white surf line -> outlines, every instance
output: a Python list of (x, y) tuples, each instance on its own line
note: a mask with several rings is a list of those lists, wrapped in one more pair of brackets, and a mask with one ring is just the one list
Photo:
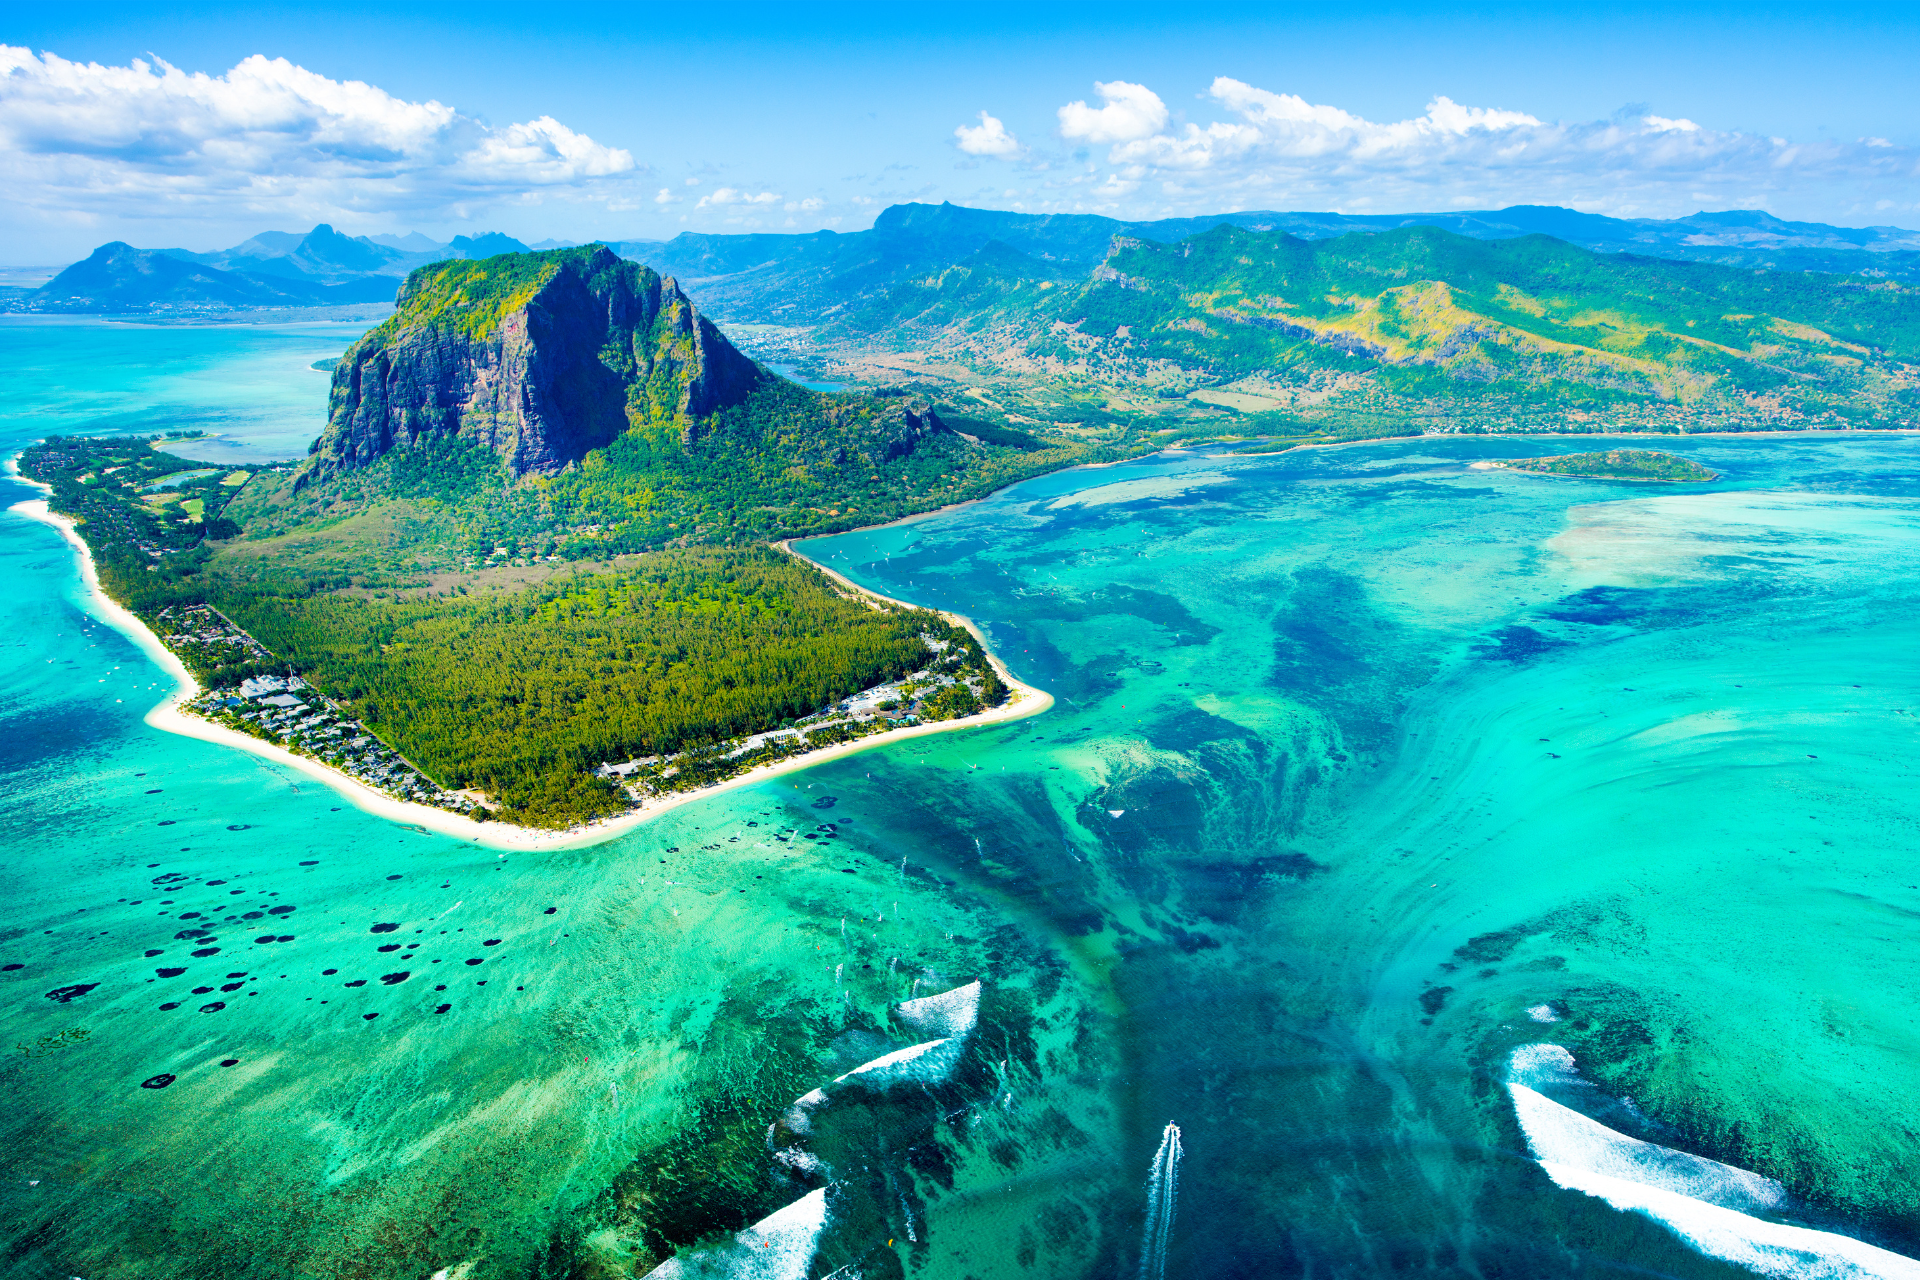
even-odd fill
[(752, 1277), (756, 1280), (804, 1280), (811, 1266), (827, 1219), (826, 1189), (820, 1187), (736, 1234), (731, 1243), (690, 1252), (687, 1256), (668, 1259), (647, 1273), (646, 1280), (690, 1280), (697, 1276), (729, 1276)]
[(1699, 1252), (1780, 1280), (1920, 1280), (1920, 1262), (1844, 1235), (1769, 1221), (1740, 1210), (1778, 1208), (1787, 1199), (1784, 1187), (1773, 1179), (1696, 1155), (1631, 1138), (1540, 1094), (1522, 1080), (1575, 1079), (1573, 1057), (1558, 1045), (1528, 1045), (1514, 1051), (1510, 1059), (1508, 1089), (1530, 1151), (1557, 1186), (1600, 1198), (1617, 1210), (1640, 1213), (1662, 1224)]

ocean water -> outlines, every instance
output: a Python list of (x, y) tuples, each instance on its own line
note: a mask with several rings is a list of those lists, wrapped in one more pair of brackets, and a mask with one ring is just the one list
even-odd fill
[[(0, 1078), (0, 1271), (26, 1276), (632, 1276), (694, 1276), (1915, 1275), (1920, 868), (1914, 868), (1920, 481), (1914, 438), (1824, 435), (1671, 441), (1725, 479), (1697, 489), (1549, 479), (1471, 468), (1473, 460), (1580, 448), (1580, 441), (1417, 440), (1246, 459), (1177, 454), (1033, 480), (971, 507), (803, 548), (867, 586), (974, 617), (1017, 674), (1058, 698), (1042, 717), (884, 747), (680, 809), (622, 838), (579, 850), (503, 853), (364, 816), (323, 786), (232, 750), (154, 732), (140, 720), (166, 683), (132, 644), (91, 616), (71, 553), (47, 526), (0, 514), (8, 640), (0, 650), (0, 966)], [(0, 340), (18, 374), (0, 449), (49, 431), (212, 429), (229, 457), (297, 455), (324, 415), (325, 378), (305, 366), (344, 347), (353, 330), (4, 325)]]

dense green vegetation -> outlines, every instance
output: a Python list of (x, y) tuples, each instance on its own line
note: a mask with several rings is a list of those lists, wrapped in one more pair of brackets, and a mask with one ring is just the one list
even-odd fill
[(713, 415), (692, 447), (654, 433), (631, 431), (577, 470), (557, 477), (545, 488), (556, 516), (574, 527), (599, 524), (605, 532), (598, 539), (634, 549), (699, 539), (726, 542), (759, 541), (839, 530), (891, 520), (941, 503), (984, 494), (1019, 479), (1067, 465), (1083, 450), (995, 428), (971, 444), (927, 404), (896, 397), (826, 395), (774, 380), (754, 392), (744, 403)]
[[(485, 337), (496, 331), (502, 318), (522, 308), (546, 282), (552, 279), (565, 259), (556, 254), (509, 253), (477, 261), (451, 260), (419, 268), (410, 274), (398, 295), (395, 314), (375, 330), (376, 335), (424, 325), (441, 324), (470, 337)], [(569, 256), (582, 257), (577, 250)]]
[[(290, 538), (315, 537), (322, 549), (310, 557), (253, 555), (244, 541), (215, 550), (202, 541), (208, 527), (148, 514), (140, 491), (162, 476), (203, 469), (154, 450), (148, 439), (50, 439), (21, 456), (23, 473), (54, 486), (53, 506), (76, 517), (109, 593), (153, 624), (168, 606), (210, 604), (267, 648), (270, 658), (188, 645), (177, 650), (202, 682), (230, 686), (256, 673), (301, 674), (442, 786), (480, 789), (502, 805), (501, 816), (530, 825), (560, 826), (626, 809), (628, 798), (593, 770), (603, 762), (686, 753), (661, 786), (699, 785), (796, 744), (737, 758), (716, 750), (731, 739), (789, 725), (861, 689), (925, 669), (934, 673), (918, 710), (924, 719), (953, 718), (1005, 697), (974, 637), (927, 611), (883, 608), (841, 595), (815, 568), (764, 546), (686, 547), (577, 566), (539, 585), (517, 589), (430, 589), (424, 578), (378, 571), (367, 547), (329, 536), (366, 509), (368, 478), (350, 477), (318, 492), (312, 525), (292, 522)], [(376, 482), (390, 503), (417, 507), (424, 529), (458, 529), (462, 518), (518, 509), (526, 492), (507, 483), (491, 453), (447, 442), (390, 456)], [(286, 491), (287, 473), (225, 468), (180, 486), (218, 511), (238, 479)], [(602, 488), (580, 487), (585, 501), (618, 492), (614, 478), (597, 472)], [(809, 735), (813, 746), (858, 735), (847, 727)], [(406, 544), (411, 553), (434, 545), (424, 536)], [(725, 469), (715, 465), (707, 483), (720, 484)], [(552, 504), (528, 508), (551, 520)]]
[(327, 593), (286, 597), (210, 584), (224, 612), (444, 786), (480, 789), (504, 802), (515, 819), (545, 825), (617, 811), (626, 801), (593, 771), (600, 763), (693, 750), (789, 723), (868, 686), (909, 674), (935, 660), (922, 636), (973, 643), (935, 614), (917, 610), (881, 610), (835, 593), (816, 569), (765, 548), (681, 550), (648, 556), (638, 569), (559, 578), (536, 589), (448, 599)]
[(1662, 451), (1620, 449), (1530, 458), (1501, 460), (1498, 464), (1502, 468), (1569, 477), (1693, 483), (1712, 481), (1718, 478), (1717, 474), (1690, 461)]

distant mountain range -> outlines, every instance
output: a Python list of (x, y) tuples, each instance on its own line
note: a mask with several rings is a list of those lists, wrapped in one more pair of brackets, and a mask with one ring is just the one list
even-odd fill
[(1849, 228), (1785, 221), (1759, 211), (1703, 213), (1676, 220), (1618, 219), (1550, 206), (1518, 206), (1496, 211), (1370, 215), (1254, 211), (1136, 223), (1085, 214), (1032, 215), (943, 205), (906, 204), (886, 208), (869, 231), (802, 235), (684, 233), (665, 243), (615, 245), (616, 250), (675, 277), (711, 316), (736, 322), (812, 325), (871, 302), (882, 290), (947, 269), (996, 243), (1067, 279), (1081, 279), (1105, 259), (1115, 236), (1171, 244), (1223, 224), (1315, 240), (1418, 226), (1434, 227), (1475, 239), (1498, 240), (1543, 234), (1601, 253), (1699, 261), (1755, 268), (1920, 280), (1920, 232), (1891, 227)]
[[(179, 248), (142, 250), (118, 241), (107, 244), (36, 289), (13, 289), (0, 293), (0, 305), (12, 310), (69, 313), (126, 313), (327, 306), (392, 302), (401, 279), (418, 266), (447, 259), (473, 259), (529, 250), (530, 246), (496, 231), (439, 242), (422, 235), (359, 237), (345, 235), (324, 223), (305, 233), (266, 231), (224, 251), (200, 252)], [(539, 248), (564, 247), (572, 242), (544, 241)]]
[[(869, 230), (849, 233), (773, 234), (682, 233), (669, 241), (608, 241), (617, 253), (675, 277), (711, 316), (730, 321), (813, 325), (864, 306), (895, 285), (945, 270), (996, 244), (1064, 280), (1083, 278), (1106, 258), (1115, 235), (1170, 244), (1223, 224), (1312, 240), (1422, 226), (1489, 241), (1544, 234), (1593, 251), (1786, 271), (1809, 271), (1920, 281), (1920, 232), (1893, 227), (1848, 228), (1783, 220), (1759, 211), (1704, 212), (1673, 220), (1611, 218), (1552, 206), (1517, 206), (1495, 211), (1369, 215), (1259, 211), (1137, 222), (1084, 214), (1029, 214), (941, 205), (908, 204), (888, 207)], [(569, 241), (545, 240), (531, 246), (496, 231), (439, 242), (422, 235), (348, 236), (323, 223), (304, 233), (267, 231), (229, 249), (212, 252), (107, 245), (38, 289), (0, 290), (0, 308), (31, 311), (112, 312), (390, 302), (399, 280), (423, 263), (571, 246)], [(178, 271), (155, 259), (185, 263), (198, 270)]]

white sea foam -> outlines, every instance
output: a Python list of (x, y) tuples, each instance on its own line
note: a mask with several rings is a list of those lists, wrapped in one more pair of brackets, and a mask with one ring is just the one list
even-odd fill
[(1854, 1280), (1865, 1277), (1910, 1280), (1920, 1277), (1920, 1262), (1842, 1235), (1766, 1221), (1665, 1189), (1544, 1161), (1541, 1166), (1558, 1185), (1598, 1197), (1620, 1210), (1641, 1212), (1661, 1223), (1703, 1254), (1748, 1267), (1762, 1275), (1788, 1280)]
[(775, 1160), (798, 1172), (824, 1178), (831, 1177), (831, 1169), (816, 1155), (796, 1147), (780, 1147), (773, 1151)]
[(806, 1280), (827, 1218), (826, 1190), (816, 1190), (741, 1231), (731, 1243), (671, 1258), (646, 1274), (652, 1280)]
[(808, 1134), (811, 1130), (811, 1116), (814, 1109), (827, 1101), (827, 1096), (823, 1090), (817, 1088), (797, 1099), (789, 1110), (786, 1119), (787, 1126), (796, 1134)]
[(896, 1017), (906, 1026), (927, 1035), (948, 1038), (966, 1036), (977, 1022), (981, 985), (978, 980), (940, 994), (907, 1001), (895, 1006)]
[(944, 1038), (907, 1047), (867, 1062), (836, 1078), (834, 1084), (854, 1080), (871, 1088), (880, 1089), (907, 1082), (927, 1084), (945, 1081), (958, 1062), (965, 1044), (958, 1038)]
[(1560, 1020), (1551, 1005), (1545, 1003), (1530, 1007), (1526, 1011), (1528, 1016), (1532, 1021), (1542, 1023), (1552, 1023)]
[(1767, 1221), (1740, 1210), (1778, 1208), (1786, 1199), (1782, 1184), (1759, 1174), (1624, 1135), (1541, 1094), (1534, 1088), (1579, 1081), (1572, 1056), (1561, 1046), (1542, 1044), (1518, 1048), (1509, 1059), (1509, 1092), (1530, 1151), (1556, 1185), (1600, 1198), (1618, 1210), (1642, 1213), (1661, 1223), (1700, 1252), (1782, 1280), (1839, 1280), (1861, 1276), (1920, 1280), (1920, 1262), (1842, 1235)]
[(1509, 1084), (1516, 1113), (1535, 1156), (1540, 1162), (1652, 1187), (1728, 1209), (1767, 1209), (1780, 1207), (1786, 1197), (1782, 1184), (1761, 1175), (1685, 1152), (1638, 1140), (1609, 1128), (1520, 1084)]

